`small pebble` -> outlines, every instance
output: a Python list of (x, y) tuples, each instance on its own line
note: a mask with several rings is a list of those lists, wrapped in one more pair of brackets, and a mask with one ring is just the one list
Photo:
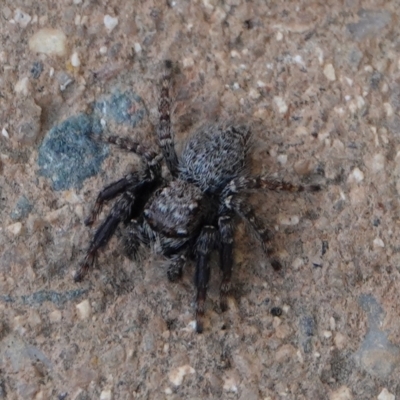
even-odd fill
[(2, 14), (5, 20), (9, 20), (11, 18), (12, 14), (12, 12), (10, 8), (6, 6), (3, 6), (2, 10)]
[(24, 77), (17, 82), (14, 89), (16, 93), (26, 96), (29, 94), (30, 90), (30, 86), (28, 77)]
[(22, 224), (19, 222), (12, 224), (6, 227), (6, 230), (15, 236), (17, 236), (21, 233), (22, 229)]
[(285, 154), (280, 154), (279, 156), (278, 154), (277, 161), (280, 163), (278, 164), (285, 165), (287, 162), (288, 156)]
[(332, 332), (330, 331), (324, 331), (323, 334), (324, 338), (328, 338), (327, 339), (332, 337)]
[(104, 18), (104, 24), (108, 33), (111, 33), (114, 28), (118, 25), (118, 19), (117, 17), (113, 17), (109, 15), (105, 15)]
[(258, 99), (260, 97), (260, 93), (255, 89), (253, 88), (251, 89), (250, 89), (249, 93), (249, 97), (253, 99)]
[(112, 398), (112, 393), (110, 389), (106, 389), (108, 390), (103, 390), (100, 395), (100, 400), (111, 400)]
[(49, 320), (52, 322), (60, 322), (62, 318), (62, 316), (61, 311), (57, 310), (53, 310), (49, 315)]
[(228, 376), (223, 378), (224, 383), (223, 384), (223, 390), (230, 392), (237, 393), (238, 389), (236, 380), (232, 376)]
[(282, 225), (289, 226), (293, 226), (298, 224), (300, 220), (301, 219), (297, 216), (295, 215), (293, 216), (283, 216), (279, 217), (279, 223)]
[(27, 26), (31, 20), (32, 19), (30, 15), (22, 11), (21, 9), (17, 8), (14, 13), (14, 20), (19, 26), (23, 28), (27, 27)]
[(101, 46), (99, 50), (100, 54), (104, 55), (107, 54), (107, 47), (105, 46)]
[(391, 394), (385, 387), (380, 393), (377, 398), (377, 400), (395, 400), (395, 395)]
[(357, 167), (353, 169), (353, 170), (350, 174), (348, 180), (349, 183), (354, 182), (359, 183), (363, 181), (364, 179), (364, 173)]
[(23, 145), (32, 145), (36, 140), (41, 131), (41, 125), (39, 121), (33, 115), (31, 119), (27, 117), (27, 121), (20, 124), (16, 132), (15, 139), (17, 142)]
[(187, 57), (183, 59), (182, 62), (184, 68), (190, 68), (194, 66), (194, 62), (193, 58), (189, 57)]
[(176, 386), (180, 386), (183, 382), (183, 378), (188, 374), (194, 374), (195, 370), (189, 365), (183, 365), (183, 366), (176, 368), (169, 373), (169, 378), (170, 382)]
[(377, 173), (385, 169), (385, 156), (381, 154), (375, 154), (373, 157), (371, 166), (371, 170), (375, 173)]
[(284, 339), (290, 336), (290, 335), (292, 331), (288, 325), (286, 324), (280, 324), (280, 325), (276, 327), (275, 332), (276, 337), (280, 339)]
[(344, 349), (347, 343), (347, 339), (346, 336), (339, 332), (338, 331), (335, 335), (334, 339), (334, 343), (336, 347), (340, 350)]
[(258, 80), (257, 83), (257, 87), (262, 88), (266, 87), (266, 83), (260, 80)]
[(323, 70), (323, 72), (326, 78), (330, 81), (335, 81), (336, 79), (335, 71), (333, 65), (331, 64), (326, 64)]
[(373, 242), (374, 247), (377, 248), (375, 247), (384, 248), (385, 246), (383, 240), (380, 238), (378, 237), (374, 239)]
[(330, 317), (329, 323), (330, 327), (330, 328), (333, 332), (336, 328), (336, 322), (334, 318), (335, 317)]
[(28, 44), (30, 50), (36, 52), (51, 55), (63, 56), (66, 52), (66, 43), (67, 39), (65, 35), (61, 30), (48, 28), (43, 28), (36, 32), (29, 40)]
[(304, 66), (305, 64), (303, 59), (301, 55), (297, 55), (293, 57), (293, 61), (299, 65)]
[(76, 305), (76, 307), (79, 319), (84, 320), (88, 319), (90, 317), (91, 313), (91, 307), (89, 302), (87, 299)]
[(5, 138), (9, 139), (9, 135), (7, 130), (4, 128), (2, 130), (2, 134)]
[(240, 87), (239, 83), (235, 82), (233, 85), (233, 89), (236, 90), (240, 89)]
[(356, 105), (359, 110), (361, 110), (365, 105), (365, 101), (363, 97), (361, 96), (356, 96)]
[(74, 52), (71, 56), (71, 64), (73, 67), (78, 68), (79, 67), (81, 63), (80, 62), (79, 56), (77, 52)]
[(293, 261), (292, 266), (292, 268), (295, 270), (297, 270), (301, 268), (304, 264), (304, 262), (302, 258), (298, 257)]
[(290, 344), (287, 344), (280, 346), (275, 353), (275, 358), (276, 362), (280, 363), (281, 362), (286, 362), (293, 359), (296, 353), (296, 349)]
[(288, 109), (288, 107), (286, 103), (283, 98), (282, 98), (278, 96), (274, 96), (273, 100), (278, 108), (278, 112), (282, 114), (286, 113)]
[(136, 42), (134, 44), (134, 50), (136, 54), (137, 52), (137, 54), (141, 52), (142, 50), (142, 45), (141, 47), (140, 43)]
[(393, 107), (392, 107), (390, 103), (384, 103), (383, 106), (387, 117), (392, 117), (394, 113)]
[(60, 86), (60, 90), (63, 91), (74, 81), (72, 77), (70, 75), (63, 71), (61, 71), (57, 73), (57, 81), (58, 81)]
[(341, 386), (341, 387), (332, 393), (331, 392), (330, 399), (331, 400), (352, 400), (353, 398), (350, 388), (349, 388), (345, 386)]

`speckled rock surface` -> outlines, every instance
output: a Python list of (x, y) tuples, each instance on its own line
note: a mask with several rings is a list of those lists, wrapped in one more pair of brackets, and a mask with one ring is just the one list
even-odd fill
[[(166, 1), (107, 1), (72, 0), (32, 2), (3, 0), (0, 9), (0, 220), (0, 399), (283, 399), (400, 399), (400, 244), (399, 204), (400, 180), (400, 62), (399, 7), (397, 1), (346, 0), (342, 2), (238, 0)], [(252, 156), (254, 172), (263, 172), (298, 183), (323, 183), (323, 191), (316, 194), (257, 193), (251, 198), (261, 217), (277, 232), (272, 244), (284, 267), (276, 272), (241, 223), (237, 227), (233, 285), (236, 289), (229, 301), (229, 310), (222, 315), (218, 305), (220, 273), (215, 259), (207, 304), (205, 333), (198, 335), (193, 332), (193, 265), (188, 265), (180, 282), (169, 283), (159, 260), (151, 256), (136, 264), (123, 257), (116, 237), (100, 256), (96, 268), (83, 283), (75, 284), (72, 277), (91, 235), (83, 222), (101, 187), (140, 165), (136, 157), (109, 147), (96, 146), (88, 139), (89, 127), (150, 140), (154, 131), (161, 61), (169, 57), (179, 65), (174, 92), (174, 122), (178, 152), (188, 134), (202, 121), (239, 118), (252, 122), (257, 143)]]

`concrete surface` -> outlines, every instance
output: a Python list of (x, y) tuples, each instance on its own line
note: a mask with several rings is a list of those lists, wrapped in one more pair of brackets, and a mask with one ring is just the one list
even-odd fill
[[(400, 273), (399, 216), (400, 166), (400, 9), (398, 1), (258, 1), (230, 0), (116, 1), (64, 0), (58, 1), (2, 0), (0, 11), (0, 219), (0, 399), (274, 399), (388, 400), (400, 397), (399, 277)], [(188, 266), (181, 282), (169, 283), (159, 260), (150, 255), (137, 265), (123, 257), (116, 238), (100, 256), (96, 268), (81, 285), (71, 279), (91, 235), (83, 222), (100, 188), (139, 164), (137, 158), (113, 148), (96, 147), (85, 136), (91, 129), (150, 138), (155, 128), (161, 62), (168, 57), (180, 66), (176, 84), (174, 121), (178, 150), (191, 130), (201, 122), (241, 118), (253, 122), (257, 143), (252, 156), (254, 172), (264, 172), (298, 183), (323, 183), (323, 191), (316, 194), (257, 193), (252, 198), (262, 218), (277, 232), (273, 244), (284, 268), (276, 273), (241, 223), (236, 236), (234, 288), (229, 311), (221, 315), (218, 304), (219, 271), (215, 264), (209, 292), (204, 335), (193, 332), (193, 266)], [(270, 314), (274, 306), (283, 309), (280, 317)]]

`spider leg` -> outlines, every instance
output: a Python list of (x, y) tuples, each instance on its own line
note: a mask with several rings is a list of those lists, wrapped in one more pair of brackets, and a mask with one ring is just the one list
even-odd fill
[(86, 276), (96, 257), (98, 250), (107, 244), (114, 233), (118, 225), (122, 221), (126, 221), (130, 216), (135, 200), (134, 194), (130, 192), (125, 192), (117, 201), (112, 208), (110, 213), (106, 219), (101, 224), (96, 231), (90, 243), (84, 259), (74, 276), (75, 282), (79, 282)]
[(295, 185), (291, 183), (270, 178), (270, 177), (263, 176), (249, 177), (244, 176), (233, 179), (229, 182), (225, 188), (223, 192), (223, 196), (228, 196), (232, 194), (236, 194), (242, 191), (250, 190), (255, 189), (260, 189), (278, 191), (301, 192), (305, 191), (314, 192), (318, 191), (321, 189), (320, 185), (309, 185), (305, 186), (301, 185)]
[(105, 202), (111, 200), (119, 195), (124, 191), (130, 186), (134, 186), (138, 184), (141, 178), (138, 173), (132, 173), (127, 175), (123, 178), (117, 181), (112, 183), (104, 188), (98, 195), (95, 204), (92, 209), (89, 216), (86, 218), (85, 223), (86, 226), (90, 226), (94, 223), (101, 211)]
[(205, 303), (209, 279), (210, 277), (210, 268), (209, 261), (210, 255), (214, 248), (217, 240), (217, 232), (214, 226), (205, 225), (202, 229), (196, 242), (196, 260), (195, 281), (195, 285), (197, 289), (196, 306), (196, 329), (197, 333), (203, 333), (203, 323), (205, 308)]
[(145, 162), (149, 167), (155, 167), (156, 169), (160, 168), (162, 156), (155, 151), (152, 146), (146, 145), (139, 141), (126, 137), (121, 137), (113, 135), (105, 135), (98, 138), (96, 135), (95, 140), (99, 140), (106, 143), (113, 144), (122, 149), (136, 154), (140, 156)]
[(233, 220), (232, 215), (226, 214), (219, 217), (218, 222), (221, 241), (220, 246), (220, 265), (222, 272), (222, 280), (220, 288), (220, 306), (222, 311), (227, 311), (227, 296), (231, 288), (231, 280), (233, 260), (233, 239), (234, 229)]
[(229, 196), (225, 199), (225, 206), (230, 210), (234, 211), (242, 218), (247, 221), (256, 237), (261, 244), (263, 250), (268, 256), (269, 252), (265, 244), (270, 241), (273, 237), (273, 233), (269, 229), (265, 227), (262, 221), (258, 218), (256, 216), (252, 207), (244, 198), (237, 195)]
[(144, 253), (139, 250), (143, 250), (142, 245), (148, 246), (150, 241), (143, 227), (143, 220), (141, 224), (137, 219), (132, 219), (127, 225), (122, 236), (122, 241), (126, 256), (132, 260), (139, 261)]
[(187, 251), (185, 251), (181, 253), (173, 256), (169, 261), (167, 272), (167, 276), (168, 278), (171, 282), (175, 282), (182, 277), (182, 272), (187, 260)]
[(150, 176), (127, 188), (115, 203), (111, 209), (110, 213), (97, 229), (90, 243), (84, 259), (77, 271), (74, 277), (75, 282), (81, 281), (86, 275), (93, 264), (99, 249), (105, 246), (109, 241), (116, 230), (120, 222), (128, 223), (133, 218), (137, 217), (142, 211), (145, 204), (152, 193), (158, 181)]
[(174, 145), (174, 134), (171, 128), (171, 121), (170, 117), (171, 113), (171, 103), (170, 92), (172, 72), (172, 65), (171, 61), (165, 61), (165, 71), (162, 80), (161, 90), (158, 108), (159, 114), (159, 123), (157, 127), (157, 134), (160, 147), (169, 170), (173, 176), (177, 176), (178, 172), (178, 157), (177, 157)]

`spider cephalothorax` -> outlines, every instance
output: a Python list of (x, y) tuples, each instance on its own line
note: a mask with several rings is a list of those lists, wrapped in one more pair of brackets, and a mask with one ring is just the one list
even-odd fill
[[(133, 257), (138, 254), (140, 246), (150, 246), (169, 260), (167, 274), (171, 281), (180, 277), (187, 258), (194, 257), (196, 261), (195, 284), (197, 289), (196, 306), (197, 333), (203, 331), (204, 306), (210, 273), (209, 257), (212, 251), (218, 249), (220, 256), (220, 267), (222, 271), (222, 281), (220, 289), (220, 305), (223, 312), (227, 307), (227, 298), (231, 285), (233, 254), (234, 216), (238, 215), (247, 221), (252, 231), (260, 242), (264, 251), (267, 252), (266, 244), (271, 238), (271, 233), (255, 215), (244, 195), (246, 190), (257, 189), (284, 190), (290, 191), (319, 190), (318, 186), (298, 186), (261, 176), (250, 177), (247, 167), (247, 157), (250, 146), (251, 131), (248, 126), (223, 123), (204, 125), (190, 136), (179, 158), (176, 154), (170, 118), (171, 102), (170, 98), (171, 62), (166, 61), (159, 105), (159, 120), (157, 135), (161, 155), (150, 146), (131, 139), (109, 136), (102, 139), (141, 156), (145, 170), (132, 173), (111, 184), (101, 191), (91, 214), (85, 224), (92, 225), (105, 202), (118, 197), (109, 214), (96, 231), (90, 243), (84, 259), (75, 275), (76, 282), (82, 280), (95, 260), (97, 251), (107, 244), (121, 222), (125, 224), (124, 241), (126, 251)], [(171, 176), (169, 180), (161, 176), (161, 163), (164, 158)]]

